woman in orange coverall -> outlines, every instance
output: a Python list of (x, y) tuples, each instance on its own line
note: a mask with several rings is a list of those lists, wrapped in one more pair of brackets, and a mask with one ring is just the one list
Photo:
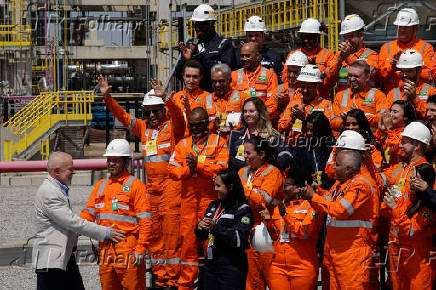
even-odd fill
[[(251, 138), (245, 141), (244, 148), (244, 156), (247, 166), (240, 169), (239, 174), (242, 183), (244, 187), (244, 192), (254, 217), (254, 226), (259, 225), (262, 219), (259, 213), (263, 208), (263, 204), (272, 212), (275, 206), (276, 200), (282, 200), (283, 177), (280, 171), (277, 167), (277, 158), (274, 151), (267, 140), (257, 136), (251, 136)], [(247, 250), (248, 266), (248, 272), (246, 289), (250, 290), (255, 289), (264, 290), (269, 283), (270, 279), (270, 269), (273, 253), (261, 253), (251, 248)]]
[(274, 242), (274, 247), (275, 253), (271, 264), (270, 284), (272, 290), (303, 289), (315, 289), (318, 273), (318, 263), (317, 244), (318, 234), (323, 222), (323, 218), (318, 216), (308, 201), (299, 199), (299, 191), (307, 184), (312, 184), (311, 172), (305, 168), (300, 167), (298, 168), (291, 168), (284, 184), (284, 198), (283, 202), (279, 202), (272, 215), (266, 207), (261, 213), (263, 217)]
[(392, 105), (390, 111), (384, 111), (379, 122), (378, 130), (375, 133), (375, 137), (377, 138), (377, 142), (382, 146), (386, 167), (391, 167), (400, 162), (400, 153), (401, 133), (408, 124), (416, 119), (415, 114), (415, 110), (412, 104), (404, 100), (397, 100)]
[(433, 235), (435, 234), (436, 214), (427, 207), (427, 201), (423, 197), (423, 193), (415, 188), (413, 180), (417, 178), (422, 178), (431, 189), (434, 185), (435, 179), (435, 172), (431, 165), (423, 163), (415, 167), (415, 171), (411, 174), (410, 181), (410, 198), (399, 204), (395, 196), (395, 193), (390, 190), (385, 194), (384, 200), (388, 207), (392, 209), (392, 218), (391, 222), (399, 239), (399, 244), (400, 252), (398, 262), (399, 289), (410, 290), (432, 289), (433, 281), (435, 276), (436, 264), (434, 260), (433, 241)]
[[(381, 149), (376, 143), (376, 139), (373, 134), (370, 127), (369, 123), (363, 111), (359, 109), (353, 109), (348, 111), (345, 117), (344, 122), (344, 130), (352, 130), (357, 132), (361, 134), (364, 138), (367, 145), (376, 145), (378, 146), (372, 147), (371, 156), (375, 166), (380, 170), (383, 162), (383, 158), (381, 154), (381, 151), (376, 148), (378, 147)], [(325, 172), (330, 179), (335, 179), (335, 168), (334, 170), (336, 152), (336, 148), (333, 148), (326, 166)]]

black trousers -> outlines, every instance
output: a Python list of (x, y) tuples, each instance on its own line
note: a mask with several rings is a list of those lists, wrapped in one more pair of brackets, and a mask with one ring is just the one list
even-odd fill
[(203, 271), (203, 290), (245, 290), (246, 282), (246, 278), (248, 271), (248, 265), (244, 264), (237, 265), (225, 264), (216, 264), (213, 262), (206, 262)]
[(37, 290), (84, 290), (83, 281), (78, 267), (76, 263), (75, 255), (73, 253), (70, 258), (65, 271), (61, 269), (55, 268), (43, 269), (39, 269), (36, 271), (37, 277)]

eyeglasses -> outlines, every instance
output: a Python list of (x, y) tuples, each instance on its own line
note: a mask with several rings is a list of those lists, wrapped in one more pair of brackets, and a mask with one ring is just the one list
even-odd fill
[(155, 115), (159, 114), (162, 111), (159, 109), (153, 109), (151, 110), (145, 110), (144, 109), (143, 114), (145, 117), (149, 117), (152, 112)]
[(203, 120), (205, 121), (195, 122), (189, 122), (189, 126), (192, 127), (198, 127), (203, 126), (209, 123), (208, 122), (207, 120)]
[(197, 21), (193, 23), (193, 26), (196, 27), (205, 27), (210, 25), (209, 21)]

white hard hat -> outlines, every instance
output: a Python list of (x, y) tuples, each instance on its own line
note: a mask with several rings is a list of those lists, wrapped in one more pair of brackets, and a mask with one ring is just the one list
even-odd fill
[(210, 6), (206, 4), (200, 4), (193, 12), (191, 19), (191, 21), (215, 21), (216, 19), (216, 17), (214, 9)]
[(247, 21), (245, 22), (244, 27), (244, 32), (252, 31), (256, 31), (265, 32), (267, 31), (265, 23), (262, 19), (262, 18), (256, 15), (249, 17)]
[(160, 105), (165, 105), (164, 100), (163, 102), (162, 98), (155, 96), (151, 96), (155, 94), (155, 93), (154, 89), (152, 89), (147, 93), (145, 95), (142, 104), (142, 106)]
[(357, 150), (362, 151), (366, 151), (365, 145), (365, 141), (362, 135), (355, 131), (351, 130), (344, 130), (337, 140), (336, 145), (333, 147), (344, 149)]
[(362, 29), (365, 25), (363, 20), (360, 16), (356, 14), (352, 14), (345, 17), (341, 24), (341, 32), (338, 34), (342, 35)]
[(308, 59), (307, 55), (302, 52), (298, 50), (297, 50), (288, 57), (285, 63), (286, 66), (290, 66), (290, 65), (294, 66), (298, 66), (302, 67), (308, 64)]
[(323, 33), (320, 29), (321, 25), (319, 21), (317, 19), (309, 18), (302, 22), (300, 29), (299, 28), (298, 33), (306, 33), (323, 34)]
[(266, 226), (262, 222), (261, 224), (256, 226), (252, 235), (251, 244), (254, 250), (255, 250), (262, 253), (272, 252), (273, 254), (274, 252), (273, 242), (270, 236)]
[(393, 24), (399, 26), (411, 26), (418, 25), (419, 23), (419, 18), (415, 9), (409, 8), (404, 8), (399, 11), (395, 20)]
[(423, 123), (415, 121), (406, 126), (404, 130), (401, 134), (401, 136), (409, 137), (410, 138), (421, 142), (427, 145), (430, 145), (431, 133), (430, 131)]
[(297, 79), (298, 81), (307, 82), (322, 82), (322, 77), (321, 79), (322, 74), (318, 67), (315, 65), (306, 65), (301, 68), (299, 75)]
[(417, 51), (413, 49), (408, 49), (400, 55), (399, 62), (398, 60), (397, 68), (411, 68), (420, 67), (424, 65), (423, 59), (421, 54)]
[(113, 139), (109, 144), (106, 149), (106, 153), (103, 155), (106, 157), (112, 156), (115, 157), (131, 157), (132, 153), (130, 145), (128, 141), (124, 139)]

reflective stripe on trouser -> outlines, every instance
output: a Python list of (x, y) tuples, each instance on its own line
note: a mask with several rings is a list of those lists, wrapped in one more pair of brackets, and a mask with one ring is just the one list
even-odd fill
[(374, 252), (372, 248), (368, 246), (356, 247), (351, 247), (344, 251), (338, 251), (330, 249), (327, 243), (324, 253), (324, 264), (329, 273), (329, 279), (330, 289), (378, 289), (376, 285), (378, 284), (378, 269), (373, 261), (373, 254)]
[(131, 265), (132, 261), (131, 259), (137, 240), (135, 236), (128, 236), (125, 240), (114, 245), (112, 243), (107, 241), (100, 243), (100, 263), (99, 268), (101, 285), (103, 290), (124, 289), (130, 290), (145, 289), (145, 264), (143, 263), (139, 267)]
[(266, 286), (271, 289), (270, 282), (270, 272), (271, 264), (273, 256), (273, 253), (260, 253), (256, 251), (251, 248), (246, 250), (248, 262), (248, 273), (247, 278), (246, 289), (249, 290), (266, 289)]
[(181, 239), (181, 263), (180, 267), (181, 269), (180, 276), (178, 283), (179, 290), (186, 289), (193, 289), (195, 280), (198, 278), (198, 256), (200, 244), (194, 232), (194, 230), (198, 222), (202, 219), (209, 204), (215, 199), (213, 195), (207, 195), (203, 193), (205, 191), (204, 188), (202, 192), (190, 193), (183, 197), (181, 203), (180, 219)]
[(180, 210), (181, 182), (173, 180), (169, 178), (159, 178), (159, 181), (150, 176), (148, 184), (153, 184), (152, 188), (161, 188), (162, 192), (149, 191), (150, 201), (153, 215), (152, 234), (152, 238), (150, 248), (150, 253), (152, 261), (152, 271), (157, 277), (157, 285), (169, 285), (176, 286), (179, 277), (180, 269)]

